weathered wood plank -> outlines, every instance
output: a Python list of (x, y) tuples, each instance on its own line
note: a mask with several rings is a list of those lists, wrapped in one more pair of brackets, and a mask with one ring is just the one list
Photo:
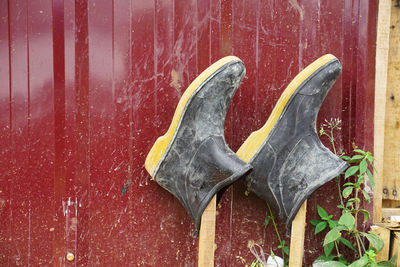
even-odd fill
[(295, 218), (292, 223), (292, 233), (290, 243), (289, 267), (301, 267), (303, 262), (304, 246), (304, 239), (306, 224), (306, 216), (307, 200), (301, 207)]
[(400, 208), (382, 208), (382, 217), (385, 218), (390, 218), (392, 216), (400, 216)]
[(384, 227), (380, 227), (378, 225), (376, 229), (373, 229), (382, 240), (384, 242), (384, 246), (382, 250), (377, 253), (376, 260), (377, 262), (382, 261), (389, 260), (390, 247), (390, 243), (391, 231), (388, 229)]
[(390, 14), (390, 0), (380, 0), (379, 4), (377, 34), (376, 61), (375, 92), (375, 105), (374, 128), (374, 152), (376, 160), (375, 166), (376, 164), (377, 173), (375, 173), (374, 204), (374, 222), (381, 222), (382, 193), (383, 165), (384, 153), (385, 131), (386, 94), (388, 57), (389, 47), (389, 36)]
[(385, 141), (383, 175), (384, 176), (383, 185), (383, 199), (389, 199), (400, 200), (400, 116), (400, 49), (400, 8), (395, 6), (396, 1), (392, 1), (390, 20), (389, 56), (388, 61), (387, 87), (386, 98), (385, 131)]
[(199, 239), (199, 243), (198, 266), (200, 267), (214, 267), (214, 252), (215, 232), (216, 210), (216, 196), (214, 196), (202, 215), (200, 232)]

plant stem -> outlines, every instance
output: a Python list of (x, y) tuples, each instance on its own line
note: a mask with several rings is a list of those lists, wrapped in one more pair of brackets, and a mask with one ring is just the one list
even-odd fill
[(359, 254), (359, 258), (363, 257), (362, 256), (361, 248), (360, 241), (357, 237), (357, 234), (356, 237), (357, 246)]
[(341, 178), (340, 176), (341, 175), (337, 176), (337, 183), (339, 196), (340, 200), (340, 204), (342, 205), (343, 209), (345, 208), (343, 199), (341, 189), (340, 183), (341, 185)]
[(282, 253), (283, 262), (285, 262), (285, 258), (284, 245), (283, 246), (282, 242), (277, 226), (275, 222), (274, 217), (271, 210), (270, 206), (267, 204), (268, 209), (273, 225), (277, 236), (281, 247)]
[[(363, 243), (359, 234), (358, 227), (358, 213), (360, 205), (359, 201), (358, 203), (357, 201), (355, 204), (355, 217), (355, 229), (356, 233), (355, 235), (357, 242), (358, 249), (360, 254), (360, 258), (362, 256), (361, 251), (361, 247), (365, 253), (365, 251), (366, 251)], [(359, 198), (358, 197), (359, 189), (356, 189), (355, 194), (355, 199)]]
[[(340, 203), (344, 209), (344, 205), (343, 196), (342, 198), (340, 183), (341, 185), (341, 179), (340, 175), (338, 176), (337, 177), (338, 193), (339, 193)], [(337, 155), (334, 139), (333, 134), (333, 128), (330, 128), (330, 135), (327, 135), (332, 145), (333, 150), (335, 155)]]
[[(365, 253), (365, 248), (363, 243), (361, 239), (357, 227), (358, 229), (358, 216), (359, 204), (357, 201), (355, 204), (355, 211), (356, 209), (355, 218), (355, 232), (356, 230), (355, 236), (357, 244), (357, 246), (359, 254), (359, 258), (363, 257), (362, 256), (362, 248)], [(356, 200), (358, 197), (358, 195), (359, 189), (356, 189), (355, 196)]]
[(361, 241), (361, 237), (359, 233), (357, 233), (356, 236), (356, 238), (358, 238), (360, 242), (361, 246), (362, 250), (363, 248), (364, 254), (366, 250), (362, 240)]
[(334, 241), (335, 248), (337, 253), (338, 258), (340, 258), (340, 254), (338, 246), (336, 241)]
[(335, 156), (337, 154), (336, 151), (336, 150), (334, 142), (333, 132), (333, 128), (331, 128), (330, 131), (331, 135), (330, 133), (330, 138), (329, 138), (332, 144), (332, 145), (334, 152)]

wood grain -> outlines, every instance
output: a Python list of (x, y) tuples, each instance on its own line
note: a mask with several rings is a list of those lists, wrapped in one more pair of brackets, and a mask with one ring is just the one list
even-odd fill
[(374, 230), (377, 234), (382, 240), (384, 242), (384, 246), (382, 250), (377, 253), (376, 260), (377, 262), (390, 260), (389, 259), (390, 247), (390, 241), (391, 231), (388, 229), (384, 227), (378, 227), (375, 229)]
[(216, 210), (216, 196), (214, 196), (206, 208), (202, 216), (201, 223), (200, 233), (199, 238), (199, 244), (198, 265), (200, 267), (207, 267), (214, 266), (214, 252), (215, 232)]
[(374, 127), (374, 152), (376, 160), (375, 165), (377, 171), (374, 175), (375, 177), (374, 200), (374, 222), (381, 222), (382, 192), (383, 188), (382, 184), (383, 176), (383, 166), (385, 138), (385, 125), (387, 78), (388, 55), (389, 49), (389, 36), (390, 14), (390, 0), (381, 0), (379, 4), (377, 34), (376, 61), (375, 92), (375, 104)]
[(306, 224), (306, 214), (307, 202), (306, 200), (299, 210), (295, 218), (292, 223), (292, 233), (290, 243), (289, 267), (301, 267), (303, 262), (304, 246), (304, 240)]
[(386, 103), (385, 126), (385, 138), (384, 143), (385, 147), (384, 151), (383, 182), (383, 198), (386, 199), (400, 200), (400, 116), (400, 49), (400, 8), (394, 6), (397, 1), (392, 1), (391, 13), (389, 30), (390, 28), (389, 49), (387, 81)]

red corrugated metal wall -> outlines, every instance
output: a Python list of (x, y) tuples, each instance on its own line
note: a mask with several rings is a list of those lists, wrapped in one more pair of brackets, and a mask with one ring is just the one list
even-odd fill
[[(301, 69), (323, 54), (332, 52), (343, 63), (343, 72), (321, 108), (319, 121), (333, 117), (342, 118), (344, 126), (338, 141), (344, 149), (349, 150), (353, 141), (368, 149), (372, 149), (375, 47), (377, 1), (351, 0), (290, 0), (286, 1), (240, 0), (157, 0), (151, 1), (125, 0), (68, 1), (58, 0), (0, 0), (0, 7), (0, 217), (0, 266), (33, 265), (136, 266), (192, 266), (196, 264), (197, 240), (190, 237), (194, 229), (189, 218), (177, 200), (151, 180), (143, 167), (145, 157), (156, 138), (167, 130), (177, 102), (187, 86), (208, 65), (225, 55), (234, 54), (245, 62), (247, 74), (233, 101), (226, 123), (226, 139), (235, 151), (252, 131), (263, 125), (284, 88)], [(237, 184), (227, 191), (217, 209), (216, 266), (244, 266), (254, 259), (246, 245), (253, 239), (268, 252), (278, 244), (271, 226), (263, 227), (267, 207), (253, 195), (245, 197), (243, 185)], [(314, 218), (316, 203), (333, 208), (337, 203), (335, 183), (328, 183), (308, 201), (308, 220)], [(314, 238), (311, 227), (307, 227), (305, 250), (306, 266), (319, 254), (322, 240)], [(67, 251), (75, 255), (74, 261), (66, 262)], [(279, 221), (280, 230), (284, 231), (283, 224)]]

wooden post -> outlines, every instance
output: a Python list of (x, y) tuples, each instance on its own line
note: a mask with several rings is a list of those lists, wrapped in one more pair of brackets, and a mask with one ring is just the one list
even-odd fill
[(383, 173), (384, 177), (383, 184), (383, 199), (400, 200), (400, 141), (400, 124), (400, 56), (400, 7), (396, 6), (397, 2), (393, 0), (390, 13), (390, 31), (387, 73), (386, 106), (385, 115), (385, 139), (384, 143), (385, 147), (383, 162), (384, 160)]
[(292, 223), (292, 231), (290, 243), (290, 247), (289, 264), (290, 267), (302, 267), (304, 250), (304, 241), (306, 222), (306, 214), (307, 202), (306, 200), (299, 210), (295, 218)]
[(384, 246), (382, 250), (377, 253), (376, 260), (377, 262), (381, 261), (385, 261), (389, 260), (390, 246), (390, 241), (391, 231), (388, 229), (384, 227), (378, 227), (375, 229), (373, 229), (382, 240), (384, 242)]
[(214, 252), (215, 232), (216, 210), (216, 196), (214, 196), (208, 205), (203, 213), (201, 221), (201, 226), (199, 236), (199, 246), (198, 263), (198, 267), (214, 267)]
[(381, 211), (382, 203), (382, 193), (383, 189), (382, 186), (383, 174), (384, 152), (385, 127), (386, 105), (387, 76), (388, 64), (389, 41), (390, 23), (390, 16), (391, 0), (380, 0), (379, 3), (378, 15), (377, 34), (376, 59), (375, 93), (374, 134), (374, 153), (376, 160), (375, 164), (377, 171), (375, 174), (374, 203), (374, 222), (380, 222), (382, 217)]
[(393, 241), (390, 247), (391, 252), (390, 253), (390, 257), (392, 257), (395, 255), (397, 255), (396, 264), (396, 266), (400, 266), (400, 256), (399, 258), (400, 252), (400, 232), (398, 231), (393, 231)]

